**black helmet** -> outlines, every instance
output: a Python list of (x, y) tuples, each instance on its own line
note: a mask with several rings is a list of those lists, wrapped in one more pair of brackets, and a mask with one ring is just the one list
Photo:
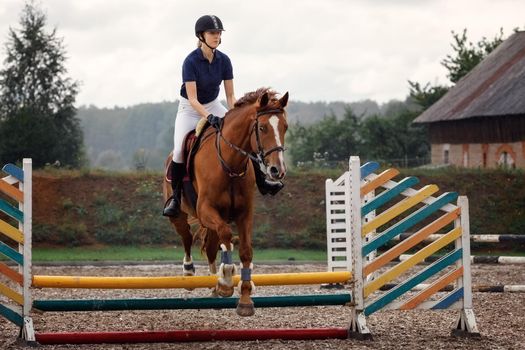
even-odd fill
[(211, 15), (204, 15), (198, 19), (195, 25), (195, 34), (200, 40), (200, 34), (206, 31), (222, 31), (224, 30), (222, 22), (217, 16)]

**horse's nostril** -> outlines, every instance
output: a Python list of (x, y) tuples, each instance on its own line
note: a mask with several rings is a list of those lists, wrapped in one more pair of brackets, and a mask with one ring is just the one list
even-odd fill
[(279, 173), (279, 171), (277, 167), (273, 166), (270, 169), (270, 174), (273, 176), (277, 176)]

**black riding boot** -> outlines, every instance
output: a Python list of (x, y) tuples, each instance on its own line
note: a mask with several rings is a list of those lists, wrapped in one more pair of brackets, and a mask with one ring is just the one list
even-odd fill
[(255, 175), (256, 183), (260, 193), (263, 195), (269, 194), (273, 196), (281, 190), (285, 186), (281, 181), (273, 181), (267, 180), (265, 175), (260, 168), (258, 163), (252, 159), (253, 166), (255, 171)]
[(163, 211), (163, 216), (173, 217), (177, 217), (180, 213), (181, 196), (182, 186), (182, 181), (185, 174), (185, 165), (182, 163), (176, 163), (172, 161), (170, 165), (171, 167), (172, 182), (171, 183), (173, 194), (171, 198), (167, 202)]

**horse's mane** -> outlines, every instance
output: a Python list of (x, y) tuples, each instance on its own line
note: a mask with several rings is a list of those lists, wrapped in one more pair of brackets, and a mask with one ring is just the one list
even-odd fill
[(234, 107), (241, 107), (255, 103), (264, 93), (268, 93), (269, 101), (268, 108), (274, 108), (278, 100), (276, 97), (277, 93), (269, 88), (263, 87), (255, 91), (246, 93), (245, 95), (235, 102)]

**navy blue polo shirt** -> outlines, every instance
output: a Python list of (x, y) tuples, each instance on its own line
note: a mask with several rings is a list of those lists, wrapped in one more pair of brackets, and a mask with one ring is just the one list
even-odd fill
[(228, 56), (220, 51), (216, 50), (213, 59), (211, 63), (205, 58), (201, 49), (197, 48), (187, 56), (183, 63), (182, 74), (183, 82), (180, 93), (182, 97), (188, 99), (186, 88), (184, 83), (193, 81), (196, 82), (197, 92), (197, 99), (201, 104), (205, 104), (215, 100), (218, 96), (221, 84), (223, 80), (229, 80), (233, 79), (233, 70), (231, 62)]

